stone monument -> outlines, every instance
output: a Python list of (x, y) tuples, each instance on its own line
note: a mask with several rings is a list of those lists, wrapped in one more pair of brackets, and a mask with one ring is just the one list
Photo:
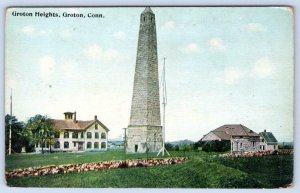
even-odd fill
[(135, 71), (133, 91), (130, 121), (127, 131), (127, 140), (126, 153), (132, 153), (139, 152), (137, 153), (152, 152), (158, 152), (162, 147), (162, 130), (160, 114), (160, 107), (159, 86), (158, 71), (157, 48), (157, 44), (155, 20), (155, 15), (151, 9), (148, 6), (142, 13), (140, 17), (140, 24)]

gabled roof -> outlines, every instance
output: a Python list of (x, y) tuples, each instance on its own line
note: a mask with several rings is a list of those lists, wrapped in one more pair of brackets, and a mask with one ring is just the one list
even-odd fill
[(273, 145), (278, 144), (278, 142), (276, 138), (275, 137), (272, 132), (267, 132), (265, 131), (258, 134), (263, 138), (264, 138), (265, 142), (268, 144)]
[(211, 132), (215, 134), (217, 136), (222, 140), (230, 140), (231, 136), (235, 137), (236, 136), (244, 136), (255, 137), (259, 137), (259, 135), (253, 131), (243, 125), (239, 124), (226, 124), (228, 125), (224, 125), (212, 131)]
[(52, 119), (53, 123), (54, 123), (54, 127), (60, 130), (75, 130), (80, 131), (85, 130), (97, 121), (97, 123), (107, 131), (109, 131), (109, 129), (102, 123), (98, 120), (89, 120), (85, 121), (77, 120), (76, 121), (70, 120), (62, 120)]

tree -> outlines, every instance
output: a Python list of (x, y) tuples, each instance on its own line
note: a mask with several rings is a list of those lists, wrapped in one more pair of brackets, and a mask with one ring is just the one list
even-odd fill
[(22, 134), (26, 128), (25, 129), (24, 124), (23, 122), (19, 122), (17, 118), (15, 116), (11, 116), (7, 114), (5, 117), (5, 146), (6, 152), (8, 152), (9, 144), (9, 135), (10, 125), (11, 127), (11, 137), (12, 153), (19, 153), (22, 151), (22, 147), (30, 145), (29, 144), (29, 139), (22, 135)]
[(173, 145), (170, 143), (165, 143), (165, 146), (166, 150), (171, 151), (173, 150)]
[(44, 153), (44, 144), (48, 143), (50, 146), (50, 148), (52, 143), (52, 145), (55, 143), (54, 138), (54, 133), (56, 132), (56, 128), (55, 130), (54, 127), (53, 121), (46, 116), (40, 115), (38, 114), (28, 120), (26, 127), (28, 129), (31, 140), (31, 143), (35, 144), (37, 143), (41, 143), (42, 145), (42, 153)]
[(213, 140), (215, 141), (210, 141), (206, 142), (203, 146), (203, 151), (210, 152), (222, 152), (229, 151), (230, 149), (230, 141), (228, 140), (229, 141), (225, 141)]
[(55, 133), (60, 131), (57, 130), (59, 129), (57, 129), (53, 127), (49, 132), (46, 139), (45, 138), (45, 143), (49, 144), (50, 152), (52, 152), (52, 148), (51, 148), (57, 141), (55, 137)]
[(193, 144), (193, 148), (196, 152), (200, 146), (201, 148), (203, 144), (203, 143), (201, 140), (198, 141)]

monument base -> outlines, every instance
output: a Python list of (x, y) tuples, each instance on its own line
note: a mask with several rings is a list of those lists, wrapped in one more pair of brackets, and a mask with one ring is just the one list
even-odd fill
[(127, 142), (126, 153), (146, 153), (148, 149), (148, 152), (158, 152), (162, 147), (162, 141), (163, 143), (162, 136), (162, 126), (152, 126), (146, 125), (144, 126), (128, 126), (126, 139), (127, 137)]

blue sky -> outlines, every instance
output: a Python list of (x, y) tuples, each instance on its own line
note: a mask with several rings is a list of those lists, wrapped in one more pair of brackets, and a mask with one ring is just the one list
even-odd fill
[[(162, 67), (162, 58), (166, 56), (168, 104), (166, 111), (166, 140), (190, 139), (195, 141), (211, 130), (225, 124), (242, 124), (257, 132), (265, 130), (273, 132), (279, 141), (293, 141), (293, 135), (293, 25), (293, 13), (289, 8), (267, 7), (179, 8), (152, 8), (156, 16), (156, 23), (158, 43), (159, 69)], [(7, 10), (6, 32), (5, 97), (5, 111), (9, 114), (9, 102), (10, 88), (13, 88), (13, 114), (20, 120), (25, 121), (36, 114), (47, 115), (52, 118), (63, 119), (63, 111), (77, 111), (77, 118), (83, 120), (93, 119), (94, 114), (111, 129), (109, 136), (114, 139), (122, 134), (122, 129), (128, 125), (129, 121), (140, 14), (144, 8), (51, 8), (15, 9)], [(102, 13), (106, 18), (61, 18), (11, 17), (11, 11), (43, 12)]]

